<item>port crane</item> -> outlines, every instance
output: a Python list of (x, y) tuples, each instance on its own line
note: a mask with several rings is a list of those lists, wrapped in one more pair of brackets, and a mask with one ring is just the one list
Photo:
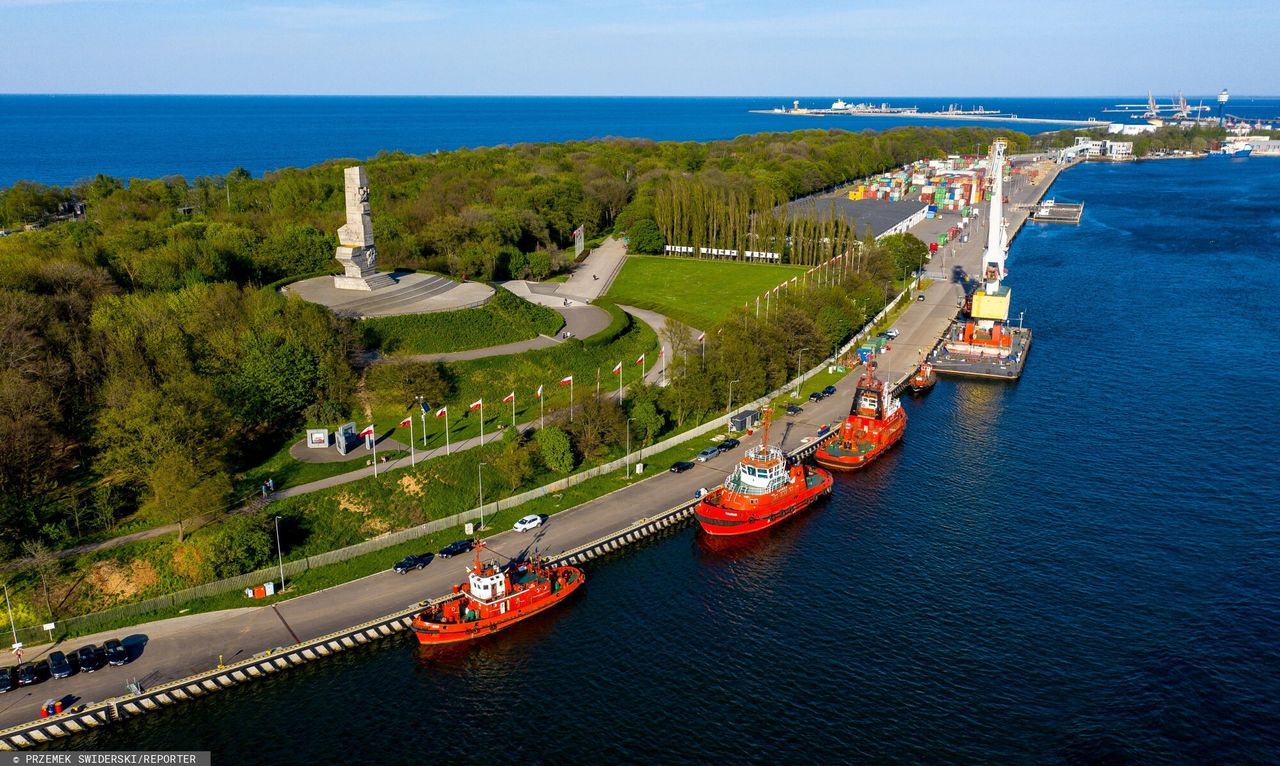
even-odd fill
[(1113, 112), (1131, 114), (1152, 122), (1156, 124), (1163, 124), (1165, 120), (1182, 120), (1190, 118), (1194, 112), (1198, 114), (1212, 109), (1202, 104), (1195, 106), (1190, 106), (1182, 92), (1178, 93), (1167, 106), (1158, 103), (1151, 91), (1149, 91), (1147, 102), (1142, 104), (1118, 104), (1113, 108), (1103, 109), (1103, 112)]

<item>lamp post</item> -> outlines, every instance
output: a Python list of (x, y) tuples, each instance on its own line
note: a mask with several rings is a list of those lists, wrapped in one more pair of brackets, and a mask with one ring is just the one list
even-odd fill
[(488, 464), (485, 462), (480, 462), (477, 466), (477, 470), (479, 490), (479, 500), (480, 522), (479, 529), (483, 531), (483, 508), (484, 504), (483, 481), (481, 468)]
[(626, 458), (627, 476), (629, 480), (631, 475), (630, 466), (630, 424), (633, 418), (627, 418), (626, 423)]
[(740, 379), (737, 379), (730, 381), (729, 388), (728, 401), (727, 414), (732, 412), (732, 392), (733, 384), (740, 381)]
[(798, 398), (801, 383), (799, 379), (802, 368), (801, 356), (803, 352), (809, 350), (808, 346), (797, 351), (797, 380), (795, 394)]
[(279, 529), (279, 522), (280, 518), (277, 514), (274, 518), (277, 545), (279, 569), (281, 584), (280, 592), (283, 592), (285, 588), (285, 580), (283, 571), (282, 556), (282, 550)]
[(6, 604), (8, 611), (14, 642), (15, 649), (19, 643), (16, 630), (11, 603), (7, 589), (7, 583), (3, 585)]

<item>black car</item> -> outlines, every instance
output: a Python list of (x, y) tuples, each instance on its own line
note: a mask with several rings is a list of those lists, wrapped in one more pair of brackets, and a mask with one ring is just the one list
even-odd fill
[(736, 448), (740, 445), (740, 440), (733, 438), (729, 438), (720, 443), (718, 447), (721, 452), (726, 452)]
[(416, 570), (424, 568), (432, 559), (432, 554), (423, 554), (421, 555), (409, 555), (394, 565), (393, 570), (399, 574), (404, 574), (412, 570)]
[(18, 665), (16, 673), (20, 687), (36, 684), (44, 680), (48, 677), (48, 662), (42, 661), (34, 663), (25, 663)]
[(803, 409), (798, 405), (790, 403), (786, 405), (786, 415), (793, 416), (799, 414)]
[(673, 473), (681, 473), (694, 467), (695, 463), (688, 461), (678, 461), (671, 466), (669, 470)]
[(0, 668), (0, 693), (4, 693), (16, 688), (19, 684), (17, 673), (15, 668), (11, 667)]
[(831, 396), (836, 394), (838, 389), (833, 385), (829, 385), (822, 390), (823, 396)]
[(91, 673), (107, 665), (104, 651), (100, 647), (91, 644), (82, 647), (75, 652), (72, 656), (74, 661), (82, 671)]
[(471, 550), (474, 543), (470, 540), (459, 540), (447, 545), (436, 554), (442, 558), (448, 558), (455, 555), (459, 555), (467, 552)]
[(825, 398), (825, 395), (820, 391), (816, 391), (811, 393), (809, 397), (809, 402), (818, 402)]
[(54, 679), (60, 679), (69, 677), (76, 671), (64, 653), (60, 651), (55, 651), (50, 654), (48, 658), (48, 662), (51, 674)]
[(128, 649), (117, 639), (110, 639), (105, 642), (103, 646), (104, 651), (107, 662), (113, 666), (120, 666), (128, 663), (131, 659)]

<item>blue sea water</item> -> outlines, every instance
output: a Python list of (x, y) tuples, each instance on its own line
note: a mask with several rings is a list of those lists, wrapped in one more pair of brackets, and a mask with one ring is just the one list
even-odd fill
[(1025, 374), (1015, 385), (944, 380), (926, 397), (906, 401), (910, 421), (904, 443), (861, 474), (839, 477), (831, 500), (779, 529), (728, 548), (710, 546), (692, 528), (595, 563), (583, 597), (487, 642), (434, 654), (397, 639), (57, 745), (77, 748), (212, 749), (218, 763), (305, 764), (358, 756), (362, 762), (583, 763), (832, 762), (1090, 764), (1272, 764), (1280, 762), (1280, 479), (1274, 459), (1280, 452), (1280, 321), (1272, 306), (1280, 288), (1280, 159), (1253, 158), (1080, 166), (1060, 177), (1049, 195), (1087, 202), (1080, 226), (1028, 227), (1013, 242), (1010, 265), (1014, 304), (1037, 334)]
[[(366, 159), (381, 151), (425, 152), (501, 144), (623, 136), (665, 140), (727, 139), (743, 134), (816, 128), (885, 129), (900, 125), (986, 126), (1033, 133), (1060, 128), (1052, 125), (910, 120), (895, 118), (809, 117), (751, 114), (749, 110), (790, 106), (790, 98), (365, 97), (0, 95), (0, 187), (21, 179), (64, 185), (102, 173), (122, 178), (221, 175), (240, 165), (255, 175), (288, 166), (300, 167), (335, 158)], [(1103, 107), (1132, 99), (976, 98), (954, 99), (963, 107), (983, 106), (1026, 117), (1105, 120), (1122, 116), (1102, 113)], [(1280, 118), (1280, 99), (1234, 97), (1230, 111), (1243, 117)], [(846, 102), (888, 102), (927, 111), (946, 108), (950, 102), (944, 99), (845, 97)], [(826, 98), (801, 98), (804, 107), (828, 107), (839, 93)]]

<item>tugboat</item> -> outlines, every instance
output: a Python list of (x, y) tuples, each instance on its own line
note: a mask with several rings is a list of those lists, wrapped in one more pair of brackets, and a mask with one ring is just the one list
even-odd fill
[(920, 364), (916, 371), (909, 380), (909, 387), (913, 394), (922, 394), (932, 389), (937, 381), (937, 376), (932, 365), (926, 361)]
[(828, 472), (801, 464), (788, 467), (786, 455), (778, 448), (767, 444), (771, 410), (765, 408), (762, 443), (749, 449), (722, 486), (704, 496), (694, 513), (703, 531), (711, 536), (733, 536), (761, 531), (802, 511), (820, 497), (831, 493), (833, 479)]
[(515, 563), (500, 568), (494, 561), (481, 562), (480, 551), (485, 547), (482, 542), (477, 544), (474, 565), (468, 568), (468, 581), (454, 586), (453, 596), (415, 616), (410, 626), (421, 645), (439, 645), (465, 641), (492, 634), (563, 601), (586, 582), (583, 571), (571, 565), (550, 566), (540, 560)]
[(885, 383), (875, 376), (875, 362), (870, 360), (857, 385), (850, 412), (836, 439), (817, 450), (814, 456), (818, 465), (839, 470), (854, 470), (863, 468), (900, 440), (905, 429), (906, 415), (896, 398), (886, 390)]

